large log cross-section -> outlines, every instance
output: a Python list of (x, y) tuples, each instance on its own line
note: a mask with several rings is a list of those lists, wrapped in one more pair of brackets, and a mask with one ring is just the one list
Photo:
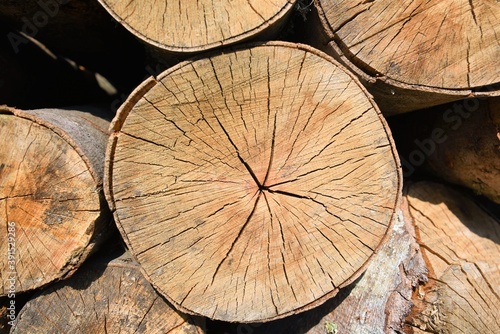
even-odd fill
[(336, 294), (340, 288), (354, 281), (363, 271), (368, 261), (384, 240), (400, 197), (401, 177), (393, 143), (384, 122), (372, 100), (355, 78), (329, 57), (309, 47), (294, 44), (273, 42), (248, 46), (182, 63), (143, 83), (123, 105), (113, 123), (106, 164), (106, 195), (124, 239), (154, 286), (181, 310), (222, 320), (246, 322), (271, 320), (311, 308)]

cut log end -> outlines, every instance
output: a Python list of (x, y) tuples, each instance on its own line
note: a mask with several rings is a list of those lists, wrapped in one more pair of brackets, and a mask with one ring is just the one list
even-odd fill
[(101, 4), (108, 10), (112, 16), (138, 37), (150, 44), (167, 51), (178, 53), (189, 53), (198, 52), (256, 37), (263, 34), (275, 33), (288, 17), (293, 8), (295, 0), (263, 1), (249, 1), (245, 0), (229, 1), (166, 1), (162, 2), (148, 1), (132, 1), (126, 2), (114, 0), (100, 0)]
[(497, 221), (469, 198), (457, 191), (438, 184), (427, 182), (421, 182), (410, 186), (408, 194), (409, 211), (416, 227), (417, 238), (429, 271), (428, 282), (415, 291), (413, 299), (416, 305), (407, 320), (410, 326), (415, 329), (414, 333), (496, 333), (500, 327), (500, 261), (498, 255), (500, 251), (500, 226)]
[(497, 60), (500, 56), (499, 40), (500, 27), (494, 18), (500, 16), (500, 7), (496, 1), (464, 2), (447, 1), (435, 2), (413, 1), (395, 2), (385, 1), (338, 1), (322, 0), (316, 2), (319, 17), (316, 25), (320, 25), (325, 39), (320, 43), (333, 55), (339, 58), (370, 85), (377, 82), (370, 90), (381, 103), (382, 112), (391, 114), (415, 110), (467, 97), (475, 94), (500, 96), (499, 80), (500, 74)]
[(125, 240), (153, 284), (181, 310), (222, 320), (246, 322), (270, 320), (311, 308), (323, 302), (360, 275), (374, 252), (384, 240), (400, 196), (401, 178), (395, 151), (386, 126), (372, 101), (354, 78), (328, 57), (308, 47), (284, 43), (267, 43), (183, 63), (163, 73), (149, 90), (137, 89), (144, 95), (131, 97), (135, 104), (125, 103), (114, 122), (117, 128), (110, 141), (107, 159), (105, 191)]
[(101, 259), (94, 259), (84, 266), (70, 279), (58, 283), (36, 296), (25, 305), (19, 314), (16, 324), (12, 329), (10, 333), (50, 333), (56, 327), (58, 332), (71, 333), (140, 333), (199, 334), (203, 333), (204, 321), (200, 318), (194, 318), (177, 312), (165, 300), (160, 297), (142, 275), (139, 265), (127, 253), (106, 263)]
[(355, 8), (347, 1), (341, 1), (334, 4), (330, 1), (320, 1), (324, 16), (331, 26), (331, 31), (340, 40), (351, 57), (373, 73), (381, 73), (397, 81), (430, 87), (453, 89), (467, 89), (489, 85), (497, 82), (500, 75), (496, 64), (499, 56), (498, 39), (500, 28), (492, 18), (500, 16), (500, 6), (494, 1), (470, 2), (466, 4), (449, 1), (436, 2), (407, 1), (403, 4), (394, 2), (366, 2)]
[[(95, 242), (104, 237), (103, 229), (110, 219), (102, 192), (102, 176), (96, 179), (98, 167), (89, 165), (93, 158), (89, 156), (83, 156), (81, 152), (91, 152), (102, 159), (104, 155), (105, 134), (101, 132), (101, 137), (92, 138), (95, 145), (80, 149), (78, 136), (42, 119), (43, 110), (25, 112), (4, 107), (0, 108), (0, 142), (9, 144), (0, 149), (0, 215), (1, 219), (0, 250), (8, 256), (0, 258), (0, 268), (2, 273), (8, 273), (15, 281), (14, 289), (18, 292), (34, 289), (72, 273), (93, 249)], [(12, 287), (6, 279), (1, 281), (1, 295), (8, 295)], [(60, 122), (64, 122), (64, 111), (59, 110)], [(83, 124), (81, 131), (85, 129)]]

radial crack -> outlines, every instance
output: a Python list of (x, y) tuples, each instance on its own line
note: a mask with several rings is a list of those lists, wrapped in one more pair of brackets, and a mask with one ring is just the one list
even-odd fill
[(238, 148), (229, 135), (229, 134), (220, 121), (218, 117), (214, 114), (215, 118), (229, 141), (236, 151), (237, 156), (240, 161), (245, 167), (259, 188), (263, 187), (262, 186), (259, 181), (256, 175), (253, 171), (249, 165), (241, 156)]
[(272, 163), (274, 158), (275, 142), (276, 130), (276, 115), (275, 113), (274, 118), (273, 132), (272, 136), (271, 149), (268, 167), (267, 166), (267, 171), (263, 182), (262, 183), (262, 189), (266, 187), (265, 186), (266, 183), (272, 167)]
[(230, 247), (223, 258), (218, 265), (214, 273), (212, 278), (211, 285), (213, 285), (217, 274), (220, 268), (227, 258), (240, 238), (243, 233), (243, 232), (250, 221), (257, 207), (260, 197), (260, 193), (259, 193), (252, 210), (249, 215), (245, 222), (241, 228), (238, 234), (232, 243)]

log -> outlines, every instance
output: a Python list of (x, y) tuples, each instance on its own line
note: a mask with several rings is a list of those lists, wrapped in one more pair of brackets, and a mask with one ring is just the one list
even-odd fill
[(426, 281), (427, 270), (415, 238), (414, 228), (406, 210), (407, 204), (405, 200), (394, 218), (395, 221), (391, 228), (388, 242), (380, 248), (362, 276), (349, 286), (340, 290), (338, 295), (329, 300), (325, 304), (308, 311), (282, 319), (263, 324), (235, 324), (217, 323), (216, 333), (289, 334), (289, 333), (300, 334), (366, 333), (373, 334), (391, 334), (402, 333), (403, 324), (413, 305), (411, 299), (413, 290), (418, 287), (420, 283)]
[(389, 131), (373, 100), (352, 75), (330, 57), (308, 46), (282, 42), (249, 45), (182, 63), (143, 83), (122, 106), (112, 124), (112, 131), (106, 156), (105, 193), (125, 242), (155, 287), (179, 310), (219, 320), (245, 322), (268, 321), (310, 309), (324, 302), (360, 276), (376, 251), (386, 240), (394, 212), (399, 203), (401, 182), (399, 164)]
[(500, 203), (500, 180), (499, 176), (500, 168), (500, 98), (492, 98), (487, 100), (473, 99), (465, 100), (399, 116), (389, 120), (397, 141), (405, 176), (410, 176), (415, 172), (425, 172), (446, 181), (470, 188), (477, 194), (485, 196), (496, 203)]
[(43, 286), (51, 282), (71, 275), (108, 235), (111, 220), (111, 216), (102, 192), (102, 179), (105, 148), (108, 136), (107, 121), (84, 111), (54, 109), (20, 110), (2, 106), (0, 110), (0, 142), (5, 143), (0, 150), (0, 225), (0, 252), (6, 256), (0, 256), (0, 271), (2, 276), (0, 296), (7, 296)]
[(220, 1), (216, 2), (210, 1), (186, 2), (179, 1), (173, 2), (138, 1), (98, 0), (112, 16), (132, 33), (143, 41), (161, 50), (176, 54), (181, 53), (191, 54), (252, 39), (269, 39), (277, 33), (291, 14), (296, 0), (262, 1), (255, 1), (251, 2), (246, 0)]
[(407, 196), (410, 213), (416, 227), (417, 238), (429, 271), (428, 282), (415, 291), (413, 299), (416, 305), (407, 320), (412, 333), (499, 333), (500, 327), (500, 244), (500, 227), (499, 220), (485, 211), (472, 200), (458, 191), (433, 182), (420, 182), (410, 186)]
[(333, 56), (353, 71), (367, 87), (385, 115), (389, 115), (421, 109), (469, 97), (492, 96), (500, 96), (500, 70), (497, 64), (500, 53), (498, 38), (500, 31), (496, 18), (500, 16), (500, 7), (497, 2), (488, 0), (463, 2), (451, 1), (369, 1), (347, 1), (315, 0), (315, 15), (311, 15), (310, 28), (311, 43)]
[(75, 275), (64, 281), (58, 282), (37, 295), (25, 305), (21, 311), (15, 326), (11, 329), (11, 333), (52, 333), (56, 328), (58, 333), (118, 333), (199, 334), (204, 333), (204, 319), (188, 316), (177, 312), (160, 296), (156, 292), (143, 276), (138, 265), (127, 252), (118, 257), (102, 256), (90, 260), (81, 267)]

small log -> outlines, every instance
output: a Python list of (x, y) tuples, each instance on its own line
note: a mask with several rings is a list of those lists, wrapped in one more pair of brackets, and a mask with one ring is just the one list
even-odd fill
[(398, 116), (390, 120), (398, 146), (404, 173), (409, 176), (420, 168), (424, 171), (449, 182), (470, 188), (477, 194), (483, 195), (500, 204), (500, 98), (492, 98), (487, 100), (473, 99), (461, 101), (413, 113)]
[(0, 295), (2, 296), (34, 289), (72, 274), (94, 249), (96, 245), (105, 239), (111, 218), (102, 191), (102, 178), (105, 148), (108, 136), (107, 121), (91, 114), (75, 110), (45, 109), (23, 111), (2, 106), (0, 110), (0, 142), (5, 143), (0, 150), (0, 252), (6, 256), (0, 257), (0, 270), (2, 277)]
[(388, 129), (373, 100), (352, 75), (327, 55), (305, 45), (275, 42), (251, 45), (183, 63), (143, 83), (122, 106), (113, 122), (106, 160), (105, 192), (124, 240), (155, 287), (181, 310), (219, 320), (245, 322), (268, 321), (312, 308), (324, 302), (361, 275), (375, 252), (384, 242), (400, 197), (401, 178), (398, 160)]
[(127, 252), (111, 260), (104, 258), (95, 258), (84, 264), (73, 277), (53, 285), (28, 302), (19, 314), (18, 320), (10, 333), (38, 333), (42, 334), (54, 332), (63, 333), (73, 333), (92, 334), (96, 333), (199, 334), (204, 333), (204, 320), (197, 317), (192, 317), (178, 313), (160, 296), (156, 292), (141, 273), (140, 268)]
[(204, 51), (218, 47), (232, 44), (250, 39), (263, 38), (269, 39), (277, 33), (289, 17), (296, 0), (262, 1), (233, 0), (229, 1), (209, 1), (205, 0), (195, 2), (187, 1), (131, 1), (125, 2), (117, 0), (98, 0), (112, 16), (136, 36), (148, 44), (171, 53), (192, 53)]
[(429, 271), (428, 282), (415, 291), (413, 300), (416, 305), (407, 320), (412, 333), (500, 333), (500, 225), (498, 220), (483, 210), (468, 197), (453, 189), (432, 182), (421, 182), (410, 186), (407, 196), (411, 216), (416, 227), (418, 242)]
[(353, 71), (367, 87), (385, 115), (400, 113), (429, 107), (473, 96), (500, 96), (500, 68), (496, 65), (500, 55), (499, 41), (500, 31), (496, 18), (500, 16), (500, 7), (496, 1), (467, 2), (445, 1), (366, 1), (362, 0), (348, 1), (316, 0), (315, 15), (311, 15), (311, 43), (333, 56)]

